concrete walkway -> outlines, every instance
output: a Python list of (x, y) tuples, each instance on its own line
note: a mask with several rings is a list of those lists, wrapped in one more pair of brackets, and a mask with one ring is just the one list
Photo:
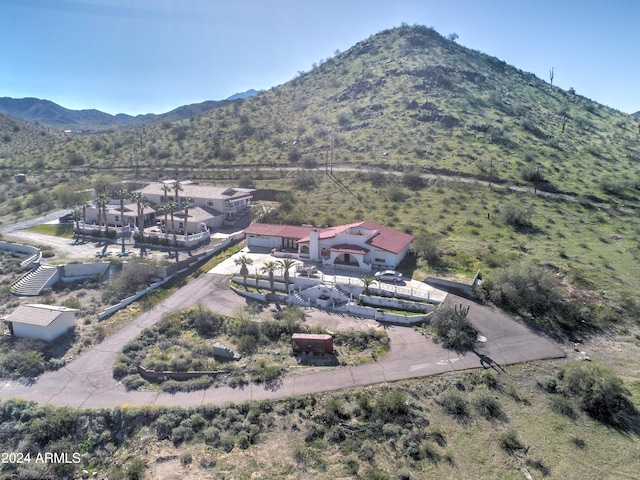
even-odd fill
[[(456, 370), (475, 368), (494, 362), (494, 366), (543, 359), (564, 357), (564, 352), (549, 340), (537, 334), (504, 314), (450, 295), (446, 301), (471, 305), (469, 317), (486, 339), (474, 352), (461, 355), (441, 348), (410, 327), (389, 325), (385, 327), (389, 335), (391, 348), (387, 355), (375, 363), (361, 366), (331, 368), (318, 372), (288, 376), (271, 385), (248, 385), (243, 388), (219, 387), (195, 392), (171, 394), (160, 392), (129, 391), (112, 377), (112, 366), (123, 345), (138, 336), (141, 330), (156, 323), (166, 312), (176, 311), (201, 302), (221, 314), (230, 315), (245, 304), (245, 300), (227, 289), (228, 276), (209, 273), (202, 275), (95, 347), (56, 372), (47, 372), (32, 383), (4, 380), (0, 382), (0, 399), (23, 398), (43, 403), (79, 408), (110, 407), (121, 405), (168, 405), (195, 406), (207, 403), (222, 405), (230, 403), (270, 398), (275, 399), (425, 376)], [(372, 320), (358, 319), (315, 310), (309, 311), (308, 322), (333, 328), (371, 325)]]

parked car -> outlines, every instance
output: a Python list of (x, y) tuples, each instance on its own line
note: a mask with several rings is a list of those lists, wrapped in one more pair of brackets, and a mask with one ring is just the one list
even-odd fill
[(379, 271), (374, 274), (374, 278), (379, 281), (398, 283), (403, 281), (402, 273), (392, 270), (387, 270), (385, 271)]
[(296, 268), (296, 272), (300, 275), (313, 275), (317, 273), (317, 268), (315, 265), (299, 264), (298, 264)]
[(69, 223), (73, 222), (74, 217), (73, 216), (73, 212), (72, 214), (71, 212), (59, 217), (59, 223)]

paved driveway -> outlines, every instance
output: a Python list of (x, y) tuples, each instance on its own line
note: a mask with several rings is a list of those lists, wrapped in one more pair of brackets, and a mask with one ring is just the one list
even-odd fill
[[(224, 404), (267, 398), (280, 398), (424, 376), (456, 370), (480, 367), (487, 358), (501, 365), (532, 360), (564, 357), (564, 352), (549, 340), (536, 334), (504, 314), (457, 297), (449, 297), (447, 301), (472, 305), (469, 316), (487, 340), (475, 353), (459, 354), (442, 349), (410, 327), (385, 325), (390, 338), (391, 352), (375, 363), (361, 366), (331, 368), (318, 372), (288, 376), (274, 385), (249, 385), (243, 388), (219, 387), (197, 392), (170, 394), (165, 393), (128, 391), (112, 377), (112, 366), (123, 345), (137, 336), (142, 329), (157, 322), (165, 312), (175, 311), (201, 302), (222, 314), (229, 315), (245, 304), (245, 300), (227, 288), (228, 276), (209, 273), (202, 275), (89, 351), (56, 372), (47, 372), (30, 384), (16, 381), (0, 381), (0, 398), (4, 399), (18, 397), (56, 405), (82, 408), (148, 404), (194, 406), (205, 403)], [(310, 310), (307, 321), (311, 324), (325, 325), (330, 328), (367, 328), (378, 324), (374, 321)]]

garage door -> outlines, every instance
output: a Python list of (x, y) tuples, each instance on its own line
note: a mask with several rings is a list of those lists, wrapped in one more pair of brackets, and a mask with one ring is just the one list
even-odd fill
[(273, 237), (259, 236), (249, 235), (247, 239), (247, 245), (251, 247), (279, 248), (281, 244), (281, 239), (277, 237)]

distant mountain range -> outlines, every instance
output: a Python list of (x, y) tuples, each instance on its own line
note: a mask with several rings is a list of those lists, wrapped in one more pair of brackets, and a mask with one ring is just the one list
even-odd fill
[(68, 109), (48, 100), (33, 98), (16, 99), (9, 97), (0, 97), (0, 113), (8, 115), (26, 121), (36, 123), (59, 130), (83, 131), (101, 131), (159, 121), (176, 121), (218, 108), (236, 100), (248, 98), (257, 94), (256, 90), (251, 89), (245, 92), (235, 94), (224, 100), (218, 101), (208, 101), (182, 106), (163, 114), (148, 114), (133, 116), (122, 113), (115, 115), (108, 114), (95, 109), (77, 110)]

